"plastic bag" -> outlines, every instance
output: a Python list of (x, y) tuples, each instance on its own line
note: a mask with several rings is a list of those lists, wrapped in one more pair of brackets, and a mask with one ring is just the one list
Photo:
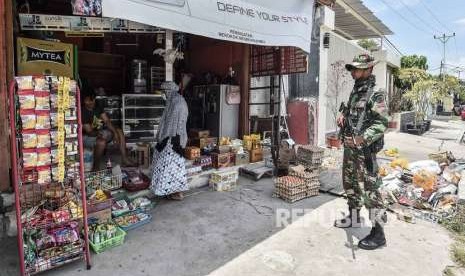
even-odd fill
[(405, 169), (409, 166), (409, 162), (405, 159), (396, 159), (394, 160), (390, 163), (390, 166), (393, 168), (399, 167), (403, 169)]
[(41, 166), (43, 167), (38, 167), (37, 170), (38, 180), (37, 180), (39, 184), (47, 184), (51, 182), (51, 171), (50, 167), (46, 166)]
[(36, 115), (34, 112), (34, 110), (22, 110), (21, 109), (20, 114), (22, 125), (22, 129), (25, 130), (35, 129), (36, 125)]
[(449, 182), (452, 183), (457, 184), (460, 182), (461, 178), (461, 174), (465, 169), (465, 165), (461, 164), (460, 165), (456, 163), (453, 163), (449, 165), (449, 166), (445, 168), (442, 176)]
[(437, 183), (437, 175), (433, 172), (432, 172), (425, 170), (420, 170), (415, 173), (413, 177), (413, 184), (417, 187), (423, 188), (425, 192), (430, 192), (434, 190)]
[(51, 164), (51, 156), (50, 149), (46, 148), (42, 148), (37, 150), (37, 166), (47, 166)]
[(37, 151), (36, 153), (35, 149), (24, 149), (23, 152), (23, 167), (26, 168), (31, 168), (36, 167), (37, 163)]
[(51, 146), (50, 135), (50, 131), (45, 129), (41, 130), (37, 130), (36, 132), (37, 136), (37, 148), (48, 148)]
[(50, 110), (50, 93), (47, 91), (36, 91), (35, 94), (35, 109), (38, 110)]
[(23, 76), (19, 77), (16, 77), (15, 79), (19, 90), (32, 90), (34, 89), (33, 80), (32, 76)]
[(35, 107), (35, 99), (34, 92), (31, 90), (27, 90), (25, 91), (19, 91), (18, 93), (18, 97), (20, 105), (20, 109), (24, 110), (29, 109), (34, 109)]
[(34, 130), (24, 130), (22, 133), (22, 137), (23, 145), (22, 145), (24, 149), (36, 148), (37, 144), (37, 138), (36, 134)]
[(36, 111), (36, 123), (35, 128), (38, 129), (49, 129), (51, 128), (50, 121), (50, 112), (48, 111)]
[(436, 174), (436, 175), (441, 173), (442, 170), (441, 169), (438, 163), (438, 162), (431, 160), (421, 160), (423, 161), (418, 161), (410, 163), (410, 166), (409, 164), (408, 169), (412, 171), (414, 174), (418, 172), (423, 170)]

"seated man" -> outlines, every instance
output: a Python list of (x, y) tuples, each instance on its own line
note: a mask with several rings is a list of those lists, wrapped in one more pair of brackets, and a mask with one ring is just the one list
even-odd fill
[(121, 153), (122, 166), (131, 166), (135, 165), (127, 156), (125, 137), (122, 130), (113, 126), (107, 114), (100, 108), (96, 106), (95, 93), (89, 91), (82, 95), (82, 100), (81, 117), (83, 128), (83, 143), (85, 148), (94, 148), (94, 154), (93, 171), (96, 171), (100, 169), (100, 163), (108, 142), (114, 141), (118, 146)]

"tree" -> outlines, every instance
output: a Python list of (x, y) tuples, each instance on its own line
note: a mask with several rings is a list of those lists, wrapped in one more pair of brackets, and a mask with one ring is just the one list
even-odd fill
[(372, 39), (362, 39), (357, 42), (359, 46), (369, 51), (371, 51), (375, 50), (379, 48), (379, 46), (378, 42)]
[(403, 56), (401, 59), (401, 68), (416, 68), (424, 70), (428, 70), (428, 62), (427, 57), (426, 57), (422, 55), (418, 56), (419, 55), (411, 55), (409, 56)]
[(349, 73), (345, 67), (345, 62), (342, 60), (340, 60), (335, 62), (330, 65), (330, 73), (328, 83), (328, 91), (326, 95), (328, 99), (327, 106), (330, 111), (334, 121), (334, 126), (337, 126), (337, 116), (338, 118), (340, 104), (342, 103), (342, 96), (344, 92), (348, 89), (347, 85), (349, 84)]

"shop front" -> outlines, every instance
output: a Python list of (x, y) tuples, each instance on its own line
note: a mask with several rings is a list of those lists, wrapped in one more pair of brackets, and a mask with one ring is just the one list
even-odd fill
[[(90, 269), (89, 246), (97, 253), (122, 243), (126, 231), (150, 222), (151, 193), (179, 200), (183, 191), (207, 184), (217, 191), (234, 189), (240, 168), (252, 162), (272, 175), (273, 169), (265, 166), (264, 160), (278, 159), (282, 124), (282, 75), (307, 70), (306, 53), (309, 49), (313, 1), (290, 1), (283, 4), (271, 4), (266, 1), (144, 1), (104, 1), (51, 1), (46, 5), (19, 2), (11, 11), (18, 20), (13, 34), (15, 67), (9, 68), (15, 76), (10, 85), (9, 105), (12, 140), (13, 185), (16, 192), (19, 246), (22, 272), (26, 275), (50, 269), (74, 260), (85, 259)], [(261, 128), (250, 114), (251, 106), (261, 104), (250, 101), (252, 89), (270, 91), (267, 104), (269, 117)], [(269, 84), (251, 89), (252, 78), (267, 79)]]

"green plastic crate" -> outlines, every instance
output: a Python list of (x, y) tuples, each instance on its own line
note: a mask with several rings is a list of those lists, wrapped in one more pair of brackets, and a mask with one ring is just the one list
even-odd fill
[(124, 239), (127, 233), (118, 227), (116, 233), (115, 237), (112, 238), (103, 242), (96, 244), (95, 244), (90, 240), (89, 239), (89, 243), (92, 249), (95, 253), (99, 254), (103, 252), (108, 249), (122, 245), (124, 243)]

